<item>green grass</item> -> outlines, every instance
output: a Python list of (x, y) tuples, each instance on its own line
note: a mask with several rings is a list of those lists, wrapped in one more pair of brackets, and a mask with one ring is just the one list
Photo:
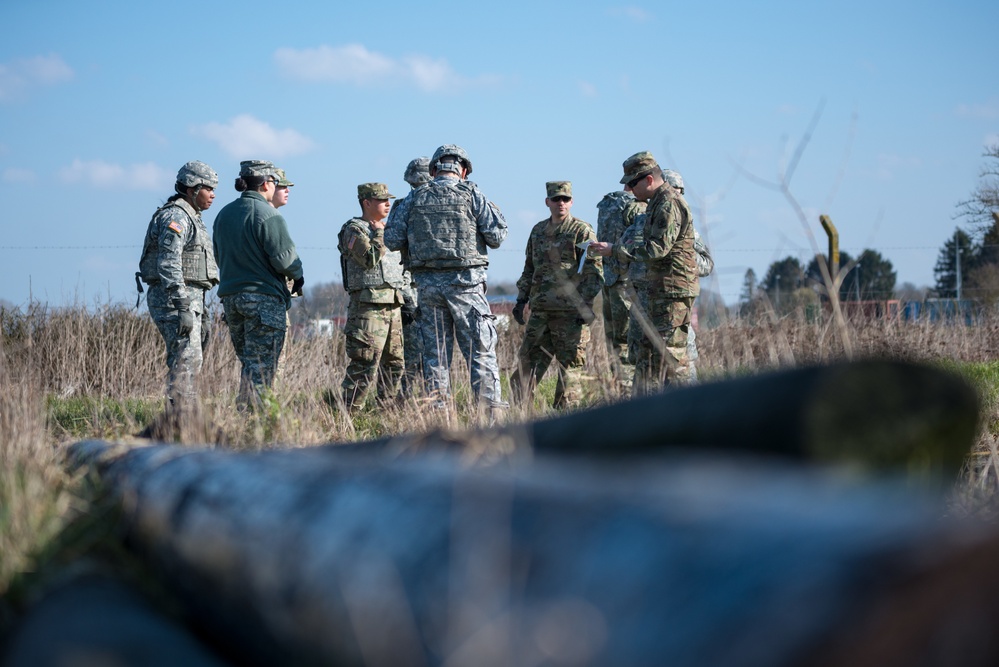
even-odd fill
[(140, 430), (154, 418), (163, 408), (163, 401), (132, 398), (120, 400), (83, 396), (65, 398), (49, 395), (45, 401), (47, 427), (58, 439), (95, 437), (100, 438), (115, 438)]

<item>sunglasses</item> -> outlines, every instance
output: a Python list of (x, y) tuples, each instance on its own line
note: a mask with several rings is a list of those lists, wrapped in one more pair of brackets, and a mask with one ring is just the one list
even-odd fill
[(633, 189), (637, 184), (645, 179), (649, 175), (647, 174), (640, 176), (633, 179), (626, 184), (629, 189)]
[(563, 203), (567, 203), (571, 201), (571, 197), (565, 196), (556, 196), (549, 199), (554, 202)]

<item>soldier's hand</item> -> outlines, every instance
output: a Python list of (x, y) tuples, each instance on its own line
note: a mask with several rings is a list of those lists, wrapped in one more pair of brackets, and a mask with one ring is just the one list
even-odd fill
[(524, 311), (526, 304), (526, 302), (518, 300), (514, 308), (513, 309), (512, 314), (517, 323), (521, 325), (525, 325)]
[(403, 305), (401, 309), (401, 317), (403, 326), (408, 326), (416, 320), (418, 313), (418, 309), (408, 305)]
[(292, 287), (291, 294), (293, 295), (304, 296), (304, 276), (294, 280)]
[(189, 304), (182, 304), (184, 308), (178, 308), (179, 317), (177, 333), (178, 337), (188, 337), (193, 330), (195, 323), (195, 315), (190, 309)]

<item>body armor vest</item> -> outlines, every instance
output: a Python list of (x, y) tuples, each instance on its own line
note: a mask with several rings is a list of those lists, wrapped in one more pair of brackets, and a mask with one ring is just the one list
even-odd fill
[[(341, 266), (343, 274), (344, 288), (349, 292), (356, 292), (363, 289), (380, 288), (387, 288), (402, 289), (407, 285), (403, 275), (402, 258), (401, 251), (387, 251), (373, 269), (365, 269), (355, 261), (349, 258), (345, 240), (348, 228), (358, 219), (354, 219), (345, 224), (338, 235), (338, 248), (341, 254)], [(369, 224), (362, 220), (358, 226), (363, 233), (367, 233), (370, 239), (372, 231)]]
[(193, 232), (190, 241), (186, 243), (182, 251), (182, 268), (184, 283), (207, 289), (218, 283), (218, 270), (211, 241), (200, 217), (183, 197), (169, 202), (154, 213), (149, 224), (140, 261), (140, 274), (143, 281), (148, 284), (154, 284), (160, 282), (158, 267), (158, 240), (160, 231), (155, 224), (156, 220), (160, 213), (170, 207), (177, 207), (188, 217), (190, 228)]
[(431, 269), (462, 269), (488, 265), (487, 247), (483, 238), (478, 234), (477, 225), (472, 209), (472, 193), (473, 185), (465, 181), (433, 181), (411, 193), (413, 199), (409, 209), (407, 224), (408, 257), (410, 270)]

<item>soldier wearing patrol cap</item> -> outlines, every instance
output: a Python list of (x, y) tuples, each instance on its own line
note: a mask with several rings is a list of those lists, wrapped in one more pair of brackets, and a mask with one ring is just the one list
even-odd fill
[(485, 297), (486, 270), (488, 265), (488, 248), (498, 248), (507, 235), (507, 225), (498, 208), (485, 197), (474, 183), (465, 179), (472, 173), (472, 162), (462, 147), (450, 144), (438, 147), (430, 161), (431, 181), (400, 202), (385, 231), (385, 244), (390, 249), (402, 251), (417, 287), (420, 306), (420, 325), (423, 342), (423, 371), (428, 391), (436, 398), (435, 407), (444, 408), (450, 395), (449, 372), (455, 341), (468, 363), (473, 394), (492, 410), (508, 408), (502, 397), (496, 350), (497, 337), (494, 316)]
[[(292, 293), (301, 294), (304, 288), (302, 264), (283, 217), (271, 203), (283, 174), (271, 162), (259, 160), (242, 161), (235, 187), (243, 195), (219, 211), (214, 223), (214, 245), (220, 273), (219, 296), (223, 304), (231, 341), (242, 366), (238, 403), (240, 407), (256, 407), (271, 389), (287, 331), (286, 311), (290, 306)], [(287, 279), (293, 281), (290, 293), (286, 283)]]
[(621, 183), (639, 199), (648, 203), (641, 234), (624, 243), (602, 242), (594, 245), (595, 252), (625, 262), (641, 261), (646, 271), (645, 291), (640, 300), (645, 307), (647, 317), (657, 331), (656, 341), (645, 335), (639, 340), (635, 368), (634, 395), (642, 395), (665, 385), (687, 383), (689, 379), (687, 344), (693, 302), (699, 292), (698, 268), (694, 243), (693, 216), (681, 193), (664, 178), (663, 172), (650, 152), (639, 152), (624, 161)]
[(342, 384), (343, 401), (349, 411), (361, 406), (370, 386), (377, 381), (378, 399), (389, 400), (397, 397), (404, 368), (402, 323), (401, 310), (404, 302), (402, 290), (406, 287), (400, 252), (386, 249), (383, 232), (393, 196), (384, 183), (366, 183), (358, 186), (357, 190), (362, 216), (353, 218), (344, 224), (338, 236), (344, 287), (349, 294), (348, 317), (345, 328), (346, 350), (349, 361)]
[(219, 177), (211, 167), (201, 161), (191, 161), (181, 167), (177, 175), (174, 194), (154, 214), (148, 226), (136, 280), (140, 291), (139, 278), (149, 286), (147, 304), (150, 313), (166, 344), (168, 373), (167, 394), (171, 404), (197, 400), (196, 378), (203, 364), (203, 350), (208, 338), (207, 314), (204, 295), (220, 281), (211, 240), (201, 214), (212, 205)]
[(551, 181), (546, 184), (546, 204), (552, 215), (534, 226), (529, 236), (523, 273), (517, 283), (518, 297), (513, 316), (519, 324), (525, 324), (524, 309), (529, 303), (531, 312), (518, 357), (518, 366), (510, 380), (512, 394), (518, 400), (529, 397), (554, 358), (558, 374), (553, 404), (555, 408), (571, 407), (581, 398), (579, 373), (585, 362), (585, 353), (589, 340), (589, 325), (593, 319), (593, 302), (601, 287), (601, 258), (589, 255), (582, 246), (596, 241), (596, 235), (589, 224), (571, 215), (572, 200), (572, 186), (570, 181)]

